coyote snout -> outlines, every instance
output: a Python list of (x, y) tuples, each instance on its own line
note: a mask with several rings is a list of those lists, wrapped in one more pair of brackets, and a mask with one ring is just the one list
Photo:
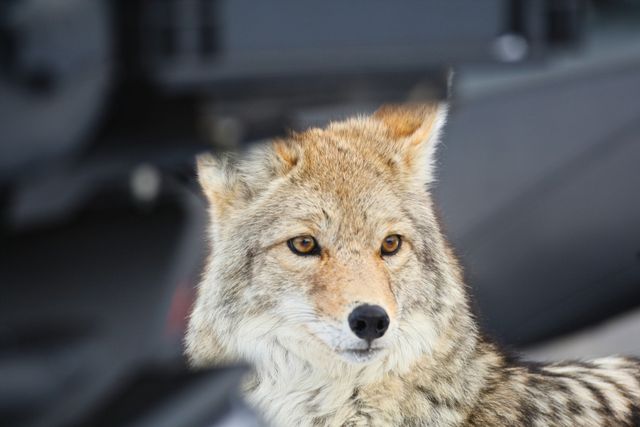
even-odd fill
[[(320, 236), (324, 242), (315, 262), (306, 257), (301, 260), (288, 256), (286, 267), (297, 261), (307, 264), (312, 273), (307, 278), (307, 269), (301, 270), (293, 267), (291, 274), (299, 285), (295, 288), (311, 306), (314, 318), (308, 325), (309, 332), (321, 341), (331, 350), (351, 362), (361, 363), (370, 361), (383, 349), (391, 347), (391, 342), (385, 334), (391, 329), (398, 311), (398, 302), (393, 292), (395, 283), (389, 276), (392, 272), (388, 269), (408, 256), (408, 248), (394, 256), (384, 254), (378, 245), (356, 244), (357, 236), (351, 239), (350, 249), (340, 248), (327, 236)], [(358, 255), (350, 256), (343, 252), (353, 252)], [(305, 283), (310, 285), (305, 293)]]

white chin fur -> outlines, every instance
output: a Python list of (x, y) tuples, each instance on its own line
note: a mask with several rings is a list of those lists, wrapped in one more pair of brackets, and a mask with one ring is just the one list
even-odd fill
[(343, 359), (350, 363), (356, 364), (360, 365), (369, 363), (378, 360), (383, 356), (384, 350), (382, 349), (376, 349), (372, 348), (367, 350), (345, 350), (337, 352)]

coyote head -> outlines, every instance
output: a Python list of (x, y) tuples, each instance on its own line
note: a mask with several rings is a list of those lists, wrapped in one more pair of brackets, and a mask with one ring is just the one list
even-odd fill
[(340, 366), (381, 365), (388, 370), (398, 369), (430, 351), (441, 342), (456, 342), (444, 335), (458, 312), (466, 312), (466, 299), (456, 263), (443, 239), (434, 213), (429, 188), (433, 178), (433, 154), (445, 117), (445, 108), (439, 104), (381, 108), (371, 117), (359, 117), (331, 124), (323, 129), (311, 129), (255, 148), (238, 159), (201, 157), (198, 163), (199, 179), (210, 205), (210, 232), (211, 256), (202, 280), (187, 339), (187, 352), (195, 364), (218, 363), (239, 358), (259, 365), (281, 354), (304, 359), (309, 365)]

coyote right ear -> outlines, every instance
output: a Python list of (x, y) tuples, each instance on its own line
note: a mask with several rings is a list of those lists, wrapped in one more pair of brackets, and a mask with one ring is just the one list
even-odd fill
[(197, 156), (197, 176), (204, 193), (210, 204), (211, 210), (214, 215), (218, 219), (226, 215), (229, 209), (242, 199), (243, 187), (238, 172), (232, 163), (230, 157), (216, 158), (208, 153)]
[(397, 154), (401, 160), (402, 168), (420, 185), (429, 185), (433, 178), (434, 153), (446, 118), (447, 108), (445, 103), (432, 102), (424, 104), (390, 105), (383, 106), (372, 116), (381, 122), (386, 128), (392, 140), (396, 142)]
[(283, 175), (287, 173), (297, 165), (300, 157), (300, 153), (296, 148), (294, 144), (287, 140), (275, 140), (272, 144), (273, 153), (274, 153), (278, 160), (278, 172)]

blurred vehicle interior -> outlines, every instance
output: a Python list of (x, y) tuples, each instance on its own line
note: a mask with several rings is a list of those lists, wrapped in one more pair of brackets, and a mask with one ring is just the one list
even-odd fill
[(194, 155), (204, 151), (240, 150), (291, 129), (301, 129), (350, 114), (373, 111), (381, 103), (448, 99), (452, 112), (439, 153), (437, 198), (446, 230), (463, 263), (481, 324), (501, 343), (536, 359), (595, 356), (613, 353), (640, 354), (640, 2), (635, 0), (488, 0), (480, 8), (474, 0), (441, 0), (403, 3), (373, 0), (343, 2), (216, 0), (8, 0), (0, 3), (0, 424), (8, 426), (248, 426), (260, 424), (236, 395), (243, 367), (189, 372), (182, 357), (182, 337), (206, 250), (206, 209), (193, 175)]

